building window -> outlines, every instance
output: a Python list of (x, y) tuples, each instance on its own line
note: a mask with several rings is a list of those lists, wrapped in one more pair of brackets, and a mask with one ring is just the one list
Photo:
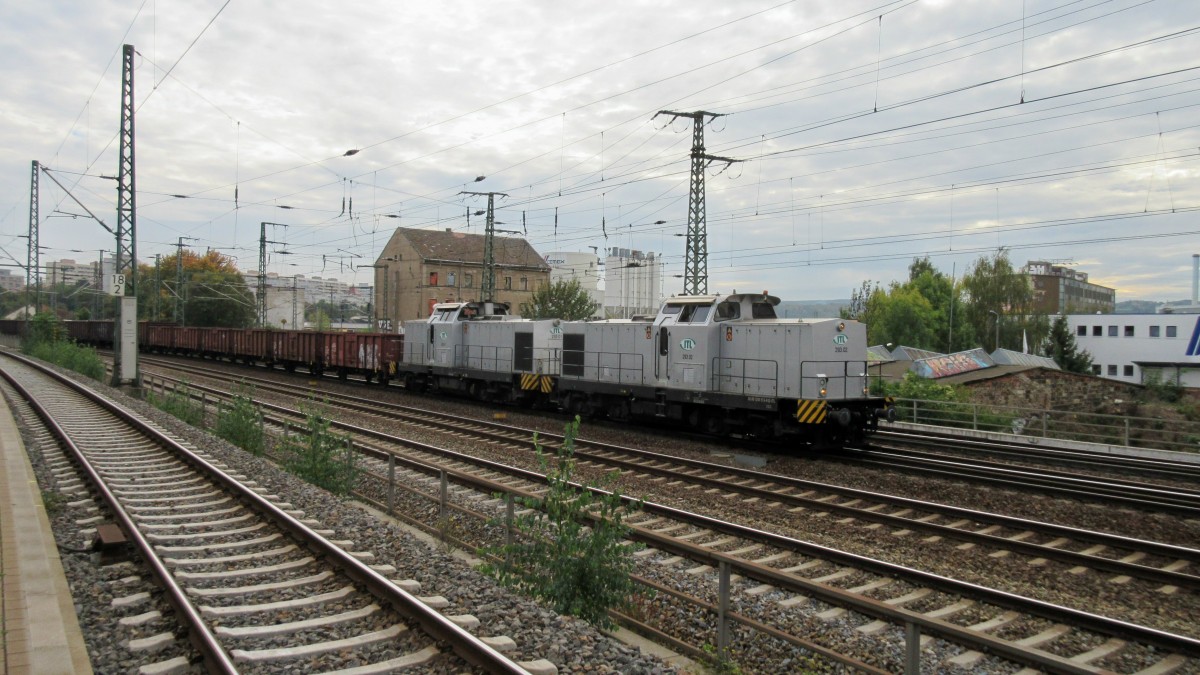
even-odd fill
[(1113, 325), (1108, 327), (1108, 337), (1117, 337), (1118, 335), (1117, 326)]
[(1093, 337), (1103, 337), (1103, 330), (1102, 326), (1093, 326), (1092, 333)]
[(453, 287), (456, 285), (456, 273), (450, 271), (447, 276), (447, 285)]
[(1124, 365), (1123, 368), (1123, 375), (1126, 377), (1133, 377), (1134, 373), (1134, 369), (1132, 365)]
[(1131, 325), (1126, 325), (1124, 328), (1124, 337), (1135, 337), (1135, 327)]
[(512, 278), (507, 275), (504, 279), (504, 288), (507, 290), (511, 290), (512, 286)]
[(1107, 372), (1108, 376), (1113, 377), (1117, 375), (1117, 365), (1107, 365)]
[(520, 280), (520, 290), (524, 291), (528, 291), (528, 278), (522, 277)]
[(435, 271), (429, 273), (429, 277), (428, 286), (438, 286), (438, 273)]
[(464, 286), (468, 288), (473, 286), (474, 281), (473, 280), (473, 274), (469, 273), (464, 273)]
[(1173, 338), (1177, 337), (1177, 327), (1172, 325), (1166, 327), (1166, 338)]
[(1086, 326), (1080, 324), (1077, 328), (1077, 336), (1082, 337), (1086, 337), (1087, 333)]
[(1149, 326), (1149, 337), (1156, 338), (1160, 337), (1160, 326)]
[(1091, 368), (1092, 368), (1092, 373), (1097, 376), (1101, 375), (1101, 366), (1097, 364), (1093, 364)]

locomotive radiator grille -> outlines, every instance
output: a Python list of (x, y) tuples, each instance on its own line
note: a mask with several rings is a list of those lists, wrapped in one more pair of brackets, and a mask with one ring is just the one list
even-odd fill
[(553, 380), (552, 376), (533, 374), (521, 374), (520, 386), (522, 390), (530, 390), (539, 391), (543, 393), (550, 393), (553, 389)]
[(795, 416), (798, 422), (802, 424), (820, 424), (826, 422), (827, 408), (827, 402), (823, 400), (799, 400), (797, 410)]

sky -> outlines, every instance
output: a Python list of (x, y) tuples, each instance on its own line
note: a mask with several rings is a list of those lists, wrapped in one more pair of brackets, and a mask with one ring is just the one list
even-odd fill
[(711, 160), (705, 171), (708, 290), (769, 292), (787, 301), (845, 298), (865, 281), (903, 281), (912, 258), (928, 256), (941, 271), (961, 277), (977, 259), (1004, 249), (1016, 266), (1042, 259), (1066, 265), (1117, 291), (1117, 300), (1190, 298), (1192, 256), (1200, 247), (1200, 3), (1193, 0), (782, 0), (573, 3), (250, 0), (0, 0), (0, 264), (21, 276), (26, 261), (32, 160), (40, 162), (64, 187), (41, 174), (38, 207), (41, 260), (92, 261), (115, 250), (114, 237), (73, 200), (115, 228), (122, 44), (135, 47), (137, 254), (144, 262), (184, 247), (230, 255), (243, 271), (257, 270), (261, 224), (267, 221), (268, 272), (371, 283), (373, 262), (396, 226), (483, 233), (487, 198), (461, 192), (494, 192), (498, 238), (525, 237), (541, 254), (621, 247), (662, 255), (665, 293), (682, 291), (693, 121), (657, 112), (705, 113), (705, 154), (736, 161)]

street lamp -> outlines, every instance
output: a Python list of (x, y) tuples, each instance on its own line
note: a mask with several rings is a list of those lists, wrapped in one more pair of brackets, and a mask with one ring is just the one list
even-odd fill
[(995, 328), (995, 339), (994, 350), (999, 349), (999, 316), (998, 312), (989, 309), (989, 314), (995, 316), (996, 325)]

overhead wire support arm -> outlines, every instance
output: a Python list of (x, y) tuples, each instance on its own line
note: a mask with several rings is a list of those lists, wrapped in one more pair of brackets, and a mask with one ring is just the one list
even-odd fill
[(43, 165), (39, 165), (40, 170), (53, 181), (81, 208), (93, 219), (95, 220), (110, 233), (115, 235), (116, 231), (109, 226), (100, 218), (94, 214), (91, 210), (72, 194), (70, 190), (63, 185), (51, 172), (49, 168)]

